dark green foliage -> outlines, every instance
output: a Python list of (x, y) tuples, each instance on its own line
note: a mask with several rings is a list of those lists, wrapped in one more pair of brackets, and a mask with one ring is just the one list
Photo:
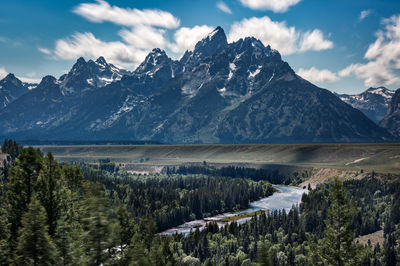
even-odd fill
[(10, 171), (9, 180), (7, 186), (7, 191), (5, 196), (5, 200), (7, 204), (9, 217), (10, 229), (10, 244), (14, 246), (17, 236), (18, 230), (21, 224), (21, 219), (24, 212), (26, 211), (36, 184), (37, 178), (42, 168), (42, 158), (38, 151), (30, 147), (22, 150), (18, 158), (17, 158), (15, 166), (12, 167)]
[(335, 178), (329, 197), (330, 207), (328, 210), (328, 216), (326, 222), (325, 236), (322, 243), (321, 257), (330, 265), (335, 265), (339, 266), (344, 265), (352, 265), (357, 264), (357, 247), (353, 242), (355, 235), (351, 227), (351, 222), (354, 215), (354, 207), (350, 205), (346, 190), (344, 188), (342, 182)]
[[(258, 248), (258, 254), (257, 261), (259, 266), (272, 266), (273, 264), (270, 251), (270, 245), (266, 242), (262, 242), (262, 243)], [(292, 265), (294, 264), (290, 264), (288, 265)]]
[(305, 179), (309, 176), (309, 171), (303, 171), (300, 176), (297, 170), (290, 175), (281, 173), (278, 166), (274, 168), (270, 169), (266, 169), (260, 168), (260, 169), (241, 167), (229, 166), (218, 168), (206, 166), (203, 162), (202, 166), (191, 165), (189, 166), (179, 166), (178, 168), (172, 167), (166, 167), (164, 170), (165, 173), (169, 175), (174, 174), (181, 174), (185, 175), (192, 174), (200, 174), (216, 176), (221, 176), (233, 178), (247, 178), (256, 181), (265, 180), (273, 184), (297, 184), (301, 183), (302, 178)]
[(64, 183), (61, 170), (57, 162), (54, 158), (50, 152), (44, 159), (43, 167), (38, 177), (36, 185), (37, 196), (45, 210), (46, 210), (49, 228), (49, 233), (52, 237), (55, 232), (57, 224), (57, 222), (60, 217), (62, 210), (63, 204), (65, 204), (66, 197), (64, 187)]
[(17, 143), (17, 142), (10, 139), (5, 139), (1, 147), (1, 151), (9, 155), (11, 160), (14, 161), (18, 156), (23, 147)]
[(127, 209), (132, 213), (134, 218), (145, 217), (152, 217), (156, 222), (158, 230), (162, 231), (166, 229), (183, 223), (187, 221), (225, 212), (243, 209), (248, 207), (249, 202), (271, 195), (275, 191), (270, 183), (263, 181), (256, 182), (239, 178), (218, 177), (199, 175), (192, 175), (184, 176), (180, 175), (166, 176), (151, 176), (143, 178), (136, 177), (135, 179), (131, 176), (116, 178), (107, 177), (98, 172), (83, 168), (86, 179), (92, 182), (98, 182), (104, 185), (109, 192), (111, 198), (115, 199), (117, 205), (121, 203), (127, 204)]
[(90, 265), (101, 265), (107, 263), (113, 255), (111, 250), (114, 246), (112, 239), (111, 208), (109, 208), (107, 199), (102, 195), (102, 191), (98, 187), (94, 187), (84, 203), (84, 210), (85, 216), (82, 222), (84, 231), (83, 238), (85, 257), (85, 264)]
[(18, 243), (16, 250), (15, 261), (15, 265), (55, 265), (57, 258), (57, 253), (56, 248), (48, 233), (46, 214), (44, 209), (36, 198), (33, 195), (27, 211), (23, 216), (21, 229), (19, 230)]
[(62, 167), (62, 173), (64, 181), (69, 189), (72, 191), (76, 192), (77, 191), (82, 187), (83, 183), (83, 176), (78, 166), (72, 166), (68, 164), (67, 164)]
[(117, 240), (121, 253), (122, 256), (127, 245), (128, 247), (133, 236), (134, 230), (134, 225), (133, 218), (130, 212), (127, 210), (125, 205), (119, 205), (116, 211), (118, 223), (117, 222), (116, 232), (118, 237)]
[(10, 237), (10, 233), (9, 228), (10, 230), (10, 225), (7, 218), (7, 212), (5, 207), (0, 201), (0, 265), (7, 265), (10, 263), (10, 259), (12, 258), (9, 257), (10, 251), (10, 246), (8, 242)]

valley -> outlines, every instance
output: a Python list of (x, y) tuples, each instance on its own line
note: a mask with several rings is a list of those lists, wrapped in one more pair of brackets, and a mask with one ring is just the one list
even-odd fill
[[(110, 145), (38, 146), (44, 153), (51, 152), (58, 160), (66, 162), (76, 162), (96, 163), (101, 159), (108, 159), (113, 162), (121, 165), (121, 169), (128, 171), (156, 172), (161, 170), (163, 166), (176, 166), (187, 164), (201, 165), (205, 162), (209, 165), (223, 166), (230, 165), (253, 167), (287, 168), (292, 170), (297, 168), (306, 169), (312, 168), (319, 169), (326, 168), (341, 171), (348, 171), (353, 173), (362, 171), (369, 172), (374, 171), (380, 173), (400, 173), (400, 143), (357, 143), (355, 144), (247, 144), (236, 145), (232, 144), (220, 145), (124, 145)], [(325, 174), (320, 171), (319, 176)]]

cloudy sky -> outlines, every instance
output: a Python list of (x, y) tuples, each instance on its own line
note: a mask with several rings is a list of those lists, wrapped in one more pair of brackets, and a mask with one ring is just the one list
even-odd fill
[(277, 49), (298, 74), (320, 86), (339, 93), (358, 93), (372, 86), (385, 86), (392, 89), (400, 88), (400, 1), (396, 0), (216, 0), (66, 0), (62, 1), (46, 0), (3, 0), (0, 12), (0, 78), (9, 73), (13, 73), (25, 81), (39, 81), (45, 75), (50, 74), (57, 77), (67, 72), (78, 57), (82, 56), (86, 59), (95, 59), (100, 56), (120, 67), (132, 70), (140, 63), (151, 49), (156, 47), (165, 49), (172, 58), (177, 59), (187, 50), (193, 48), (194, 44), (217, 26), (223, 27), (230, 43), (247, 36), (253, 36)]

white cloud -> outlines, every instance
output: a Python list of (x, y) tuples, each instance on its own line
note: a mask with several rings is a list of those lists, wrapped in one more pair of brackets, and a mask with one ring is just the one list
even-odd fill
[[(40, 81), (40, 79), (29, 77), (15, 76), (23, 82), (32, 83), (39, 83)], [(0, 80), (6, 77), (9, 73), (4, 67), (0, 67)], [(32, 74), (31, 72), (30, 74)]]
[(121, 8), (116, 6), (112, 6), (107, 2), (103, 0), (97, 0), (96, 3), (83, 3), (77, 6), (73, 11), (75, 13), (86, 18), (90, 21), (95, 23), (110, 22), (120, 25), (132, 27), (133, 26), (140, 26), (144, 25), (161, 27), (170, 29), (177, 28), (180, 24), (180, 20), (172, 15), (171, 13), (160, 10), (148, 9), (141, 10), (134, 8)]
[(253, 17), (254, 18), (244, 19), (239, 22), (235, 22), (232, 26), (229, 33), (228, 38), (231, 41), (235, 41), (241, 38), (244, 38), (248, 36), (253, 36), (261, 40), (266, 45), (270, 45), (274, 48), (279, 50), (279, 52), (285, 55), (312, 50), (323, 50), (333, 48), (333, 44), (330, 40), (325, 40), (321, 31), (316, 29), (311, 32), (302, 33), (296, 30), (294, 26), (288, 27), (285, 22), (280, 22), (272, 21), (268, 16), (259, 18)]
[(333, 48), (334, 45), (332, 41), (324, 39), (323, 33), (320, 30), (316, 29), (311, 32), (307, 31), (309, 32), (304, 33), (301, 39), (300, 47), (300, 51), (314, 50), (316, 51), (329, 49)]
[(167, 42), (164, 36), (165, 30), (155, 28), (146, 26), (140, 27), (135, 27), (130, 30), (123, 29), (118, 33), (126, 43), (136, 48), (143, 49), (156, 48), (154, 47), (160, 48), (164, 48)]
[(364, 84), (367, 86), (381, 86), (400, 85), (400, 77), (394, 72), (400, 69), (400, 15), (395, 15), (382, 21), (384, 28), (376, 33), (377, 38), (375, 42), (369, 45), (368, 49), (363, 57), (369, 61), (365, 64), (359, 63), (352, 64), (339, 72), (339, 75), (343, 77), (354, 75), (359, 78), (364, 79)]
[(245, 6), (255, 10), (270, 10), (276, 13), (285, 12), (287, 11), (289, 7), (297, 4), (302, 0), (240, 0), (241, 3)]
[[(174, 29), (180, 26), (180, 20), (171, 14), (171, 13), (155, 9), (147, 9), (141, 10), (134, 8), (121, 8), (116, 6), (112, 6), (107, 2), (103, 0), (96, 0), (96, 3), (84, 3), (77, 6), (73, 12), (95, 23), (110, 22), (119, 25), (128, 27), (119, 31), (118, 34), (121, 38), (121, 41), (117, 41), (109, 42), (98, 39), (91, 32), (81, 33), (76, 33), (68, 38), (57, 40), (54, 52), (56, 58), (67, 59), (75, 59), (81, 56), (89, 58), (95, 58), (102, 56), (114, 64), (125, 67), (132, 67), (136, 66), (142, 62), (147, 54), (154, 48), (163, 48), (168, 47), (169, 43), (165, 36), (166, 29)], [(42, 48), (39, 50), (44, 53), (52, 52)]]
[(52, 53), (49, 49), (41, 47), (38, 47), (38, 50), (42, 53), (47, 54), (45, 55), (50, 55)]
[(225, 3), (221, 1), (219, 1), (219, 3), (218, 1), (216, 5), (217, 7), (217, 8), (226, 13), (231, 14), (232, 14), (232, 12), (228, 5)]
[[(96, 58), (103, 55), (109, 61), (118, 65), (127, 66), (140, 63), (146, 55), (146, 52), (118, 41), (114, 42), (105, 42), (96, 38), (90, 31), (85, 33), (75, 33), (71, 38), (63, 39), (56, 41), (55, 55), (62, 59), (69, 59), (74, 60), (81, 56), (92, 58)], [(152, 46), (148, 48), (151, 50)]]
[(17, 78), (21, 80), (22, 82), (31, 83), (40, 83), (41, 79), (39, 78), (24, 77), (18, 76)]
[(201, 25), (203, 26), (195, 26), (191, 28), (185, 27), (183, 27), (177, 30), (174, 35), (174, 43), (170, 44), (169, 47), (172, 51), (176, 53), (183, 52), (187, 50), (192, 50), (197, 42), (208, 35), (215, 28), (205, 25)]
[(313, 83), (326, 83), (335, 82), (339, 80), (339, 78), (337, 74), (330, 71), (331, 70), (325, 69), (321, 69), (321, 70), (314, 67), (309, 68), (311, 69), (306, 69), (300, 68), (296, 73), (305, 79)]
[(6, 76), (7, 76), (8, 73), (4, 67), (0, 67), (0, 79), (2, 79)]
[(359, 19), (361, 21), (363, 20), (372, 13), (372, 10), (368, 9), (369, 10), (362, 10), (360, 14)]

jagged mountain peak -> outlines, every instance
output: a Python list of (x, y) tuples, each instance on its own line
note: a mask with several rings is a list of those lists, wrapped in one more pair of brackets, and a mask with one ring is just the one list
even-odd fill
[(17, 78), (14, 74), (10, 73), (4, 78), (4, 79), (0, 81), (0, 84), (7, 84), (5, 83), (12, 84), (14, 86), (22, 86), (22, 81)]
[(128, 75), (131, 73), (129, 71), (123, 70), (111, 64), (107, 63), (106, 59), (102, 55), (94, 61), (91, 59), (87, 61), (82, 57), (79, 58), (68, 73), (68, 74), (60, 77), (59, 81), (61, 84), (62, 91), (64, 95), (68, 95), (83, 91), (92, 90), (98, 88), (103, 87), (113, 82), (121, 79), (123, 75)]
[(240, 39), (230, 45), (234, 46), (240, 53), (244, 51), (245, 51), (253, 53), (258, 57), (260, 58), (264, 57), (268, 57), (273, 60), (282, 61), (280, 53), (276, 50), (272, 49), (270, 45), (264, 46), (264, 45), (260, 40), (253, 37), (247, 37), (243, 39)]
[(150, 72), (156, 68), (158, 68), (163, 64), (172, 62), (172, 61), (167, 55), (165, 51), (159, 48), (155, 48), (148, 54), (143, 62), (139, 65), (135, 71), (136, 74), (144, 74)]
[(361, 93), (352, 95), (342, 94), (336, 94), (341, 100), (349, 104), (355, 108), (360, 110), (372, 120), (376, 123), (382, 120), (386, 113), (389, 106), (391, 100), (394, 94), (394, 91), (381, 86), (382, 87), (370, 87), (365, 91)]
[(0, 80), (0, 108), (7, 106), (10, 103), (25, 93), (28, 92), (28, 84), (23, 83), (22, 81), (17, 78), (14, 74), (10, 73), (4, 78), (4, 79)]
[(386, 98), (390, 98), (394, 95), (395, 91), (388, 89), (384, 87), (379, 87), (375, 88), (371, 87), (366, 92), (366, 93), (377, 94), (382, 96)]
[(48, 75), (44, 77), (43, 77), (39, 85), (40, 86), (52, 85), (57, 83), (57, 79), (54, 76)]
[(227, 38), (224, 31), (221, 27), (218, 26), (217, 28), (204, 38), (196, 44), (193, 52), (193, 56), (200, 58), (198, 57), (204, 58), (212, 55), (218, 52), (224, 48), (228, 45)]
[(101, 65), (107, 65), (107, 63), (104, 57), (102, 56), (100, 56), (95, 62)]

